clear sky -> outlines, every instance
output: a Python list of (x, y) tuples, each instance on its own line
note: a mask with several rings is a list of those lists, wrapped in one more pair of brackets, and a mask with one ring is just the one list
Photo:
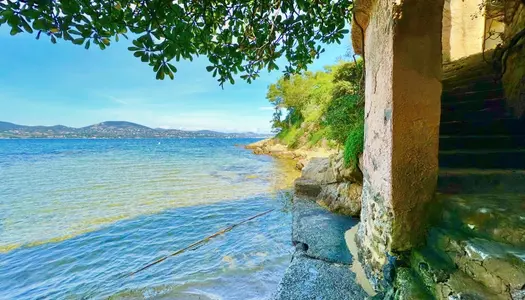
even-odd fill
[[(0, 120), (25, 125), (62, 125), (81, 127), (109, 120), (128, 121), (148, 126), (192, 130), (208, 129), (230, 132), (247, 131), (270, 132), (271, 107), (265, 98), (267, 87), (282, 75), (281, 70), (265, 73), (251, 85), (236, 79), (236, 85), (226, 85), (223, 91), (215, 80), (205, 69), (208, 64), (206, 58), (202, 57), (191, 62), (182, 61), (175, 64), (178, 69), (174, 80), (157, 81), (151, 68), (126, 49), (131, 42), (123, 40), (102, 51), (95, 47), (86, 50), (81, 46), (61, 41), (54, 45), (43, 36), (39, 41), (31, 34), (22, 34), (12, 37), (5, 26), (0, 29)], [(325, 53), (309, 69), (316, 70), (336, 62), (337, 58), (343, 56), (350, 46), (350, 40), (347, 36), (341, 44), (328, 46)]]

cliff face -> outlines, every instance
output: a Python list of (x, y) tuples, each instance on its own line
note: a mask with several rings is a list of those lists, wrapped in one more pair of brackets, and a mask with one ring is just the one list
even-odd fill
[(357, 166), (345, 166), (342, 152), (323, 158), (314, 158), (308, 162), (302, 171), (302, 175), (295, 183), (295, 188), (296, 194), (311, 198), (321, 205), (333, 212), (358, 217), (361, 210), (362, 174), (360, 170)]
[(287, 146), (281, 144), (275, 139), (267, 139), (246, 146), (245, 148), (252, 150), (254, 154), (263, 155), (270, 155), (279, 158), (296, 160), (296, 168), (302, 171), (301, 177), (296, 180), (295, 185), (295, 194), (308, 198), (333, 212), (345, 215), (358, 217), (361, 209), (361, 198), (363, 177), (360, 168), (354, 164), (347, 165), (344, 161), (344, 156), (343, 152), (324, 148), (290, 150)]

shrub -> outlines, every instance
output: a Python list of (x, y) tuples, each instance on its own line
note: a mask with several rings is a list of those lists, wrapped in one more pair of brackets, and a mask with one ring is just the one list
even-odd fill
[(328, 128), (324, 128), (317, 131), (310, 135), (309, 141), (309, 145), (311, 146), (315, 146), (316, 145), (325, 137), (326, 137), (327, 133), (329, 130)]
[(364, 119), (360, 124), (356, 124), (349, 132), (344, 146), (344, 159), (345, 165), (349, 166), (350, 165), (357, 166), (358, 162), (359, 154), (363, 153), (364, 141)]
[(354, 94), (341, 97), (333, 100), (328, 107), (325, 116), (325, 126), (331, 127), (328, 136), (343, 146), (346, 141), (348, 134), (355, 124), (362, 123), (361, 119), (363, 118), (364, 104), (360, 95)]

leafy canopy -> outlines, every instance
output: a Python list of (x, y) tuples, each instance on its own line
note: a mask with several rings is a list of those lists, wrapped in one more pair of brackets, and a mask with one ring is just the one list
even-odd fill
[(121, 0), (117, 1), (103, 0), (0, 0), (0, 26), (7, 24), (11, 29), (11, 35), (27, 32), (36, 34), (37, 38), (47, 37), (53, 44), (62, 39), (88, 48), (93, 44), (103, 49), (131, 32), (133, 46), (129, 48), (133, 55), (153, 68), (157, 79), (163, 79), (168, 75), (172, 80), (177, 69), (170, 61), (189, 60), (200, 55), (206, 56), (211, 64), (207, 68), (222, 86), (227, 80), (234, 84), (233, 74), (240, 73), (241, 78), (249, 82), (258, 77), (259, 71), (278, 69), (276, 60), (282, 56), (289, 62), (284, 71), (286, 75), (303, 70), (324, 51), (320, 44), (340, 43), (348, 31), (344, 29), (345, 23), (350, 21), (352, 0), (156, 0)]

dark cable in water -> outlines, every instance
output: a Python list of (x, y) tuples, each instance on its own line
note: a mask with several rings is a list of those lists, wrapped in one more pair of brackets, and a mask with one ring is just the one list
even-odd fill
[(142, 271), (163, 261), (170, 257), (172, 257), (182, 253), (187, 250), (200, 246), (213, 238), (232, 230), (232, 229), (236, 227), (252, 220), (259, 217), (269, 213), (276, 209), (271, 209), (269, 210), (258, 214), (239, 222), (225, 228), (211, 235), (192, 244), (182, 249), (176, 251), (168, 255), (162, 257), (129, 274), (130, 277)]

